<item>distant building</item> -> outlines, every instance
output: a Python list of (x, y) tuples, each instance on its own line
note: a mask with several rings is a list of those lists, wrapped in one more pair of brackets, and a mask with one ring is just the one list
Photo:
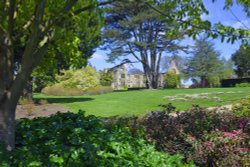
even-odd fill
[[(145, 75), (140, 73), (136, 74), (135, 73), (131, 74), (128, 74), (128, 70), (125, 63), (123, 63), (107, 70), (113, 72), (113, 81), (112, 85), (111, 85), (113, 89), (118, 90), (122, 89), (126, 87), (131, 88), (141, 88), (146, 87), (146, 77)], [(180, 74), (180, 73), (174, 61), (172, 61), (167, 71), (171, 71), (177, 73), (175, 74)], [(164, 79), (165, 73), (161, 73), (159, 74), (158, 83), (158, 87), (160, 87), (160, 88), (164, 87)]]

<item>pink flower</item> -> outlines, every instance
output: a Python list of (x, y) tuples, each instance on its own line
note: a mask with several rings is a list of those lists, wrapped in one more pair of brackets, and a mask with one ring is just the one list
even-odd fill
[(243, 147), (239, 147), (241, 148), (237, 148), (237, 151), (245, 152), (249, 152), (250, 150), (249, 148)]
[(212, 143), (209, 141), (207, 141), (203, 143), (203, 146), (209, 149), (210, 151), (212, 148)]
[(224, 136), (230, 138), (231, 139), (235, 139), (236, 138), (236, 134), (235, 134), (231, 132), (222, 132)]

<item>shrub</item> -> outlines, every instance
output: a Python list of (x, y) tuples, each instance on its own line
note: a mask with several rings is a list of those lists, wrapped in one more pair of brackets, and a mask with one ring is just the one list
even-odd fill
[(57, 75), (56, 78), (60, 85), (61, 85), (65, 88), (76, 88), (82, 90), (86, 90), (91, 87), (95, 87), (95, 86), (99, 85), (99, 75), (94, 68), (88, 66), (84, 68), (75, 70), (69, 69), (71, 70), (64, 70), (60, 71), (61, 73), (61, 75)]
[(0, 149), (0, 156), (7, 166), (90, 166), (163, 166), (174, 166), (178, 167), (187, 166), (194, 166), (192, 163), (188, 164), (183, 164), (183, 157), (179, 155), (171, 155), (155, 151), (154, 147), (145, 143), (145, 141), (141, 138), (136, 138), (132, 137), (128, 128), (123, 127), (111, 126), (110, 128), (106, 129), (98, 118), (94, 116), (84, 116), (84, 112), (79, 112), (78, 114), (68, 113), (59, 113), (53, 116), (46, 118), (36, 118), (33, 120), (23, 119), (17, 122), (16, 129), (16, 149), (8, 154), (8, 156), (4, 157)]
[(57, 84), (43, 88), (41, 92), (46, 95), (62, 96), (79, 96), (84, 94), (84, 91), (80, 89), (76, 88), (66, 88), (64, 87), (60, 84)]
[(239, 116), (243, 116), (248, 117), (250, 118), (250, 97), (246, 97), (248, 98), (242, 99), (240, 100), (238, 104), (234, 105), (233, 106), (232, 111), (235, 115)]
[(83, 92), (86, 94), (91, 95), (95, 95), (108, 93), (113, 92), (113, 88), (109, 86), (98, 86), (90, 88)]
[(100, 73), (100, 84), (103, 86), (111, 86), (111, 85), (113, 81), (113, 76), (112, 72), (108, 72), (110, 71), (106, 72), (104, 71)]
[[(177, 113), (173, 116), (168, 112), (172, 112), (175, 108), (170, 105), (161, 105), (165, 108), (164, 111), (159, 111), (148, 114), (139, 122), (145, 127), (145, 137), (148, 141), (155, 143), (157, 151), (162, 151), (173, 154), (180, 153), (184, 155), (189, 160), (194, 160), (195, 163), (202, 166), (229, 166), (230, 162), (234, 166), (234, 161), (240, 165), (248, 165), (249, 163), (248, 159), (250, 155), (245, 155), (246, 153), (241, 154), (238, 150), (250, 150), (249, 136), (250, 132), (250, 120), (245, 117), (237, 117), (231, 113), (227, 112), (223, 112), (209, 111), (195, 106), (192, 110), (181, 113)], [(211, 136), (215, 135), (215, 132), (226, 134), (238, 133), (241, 135), (237, 138), (242, 138), (242, 135), (245, 136), (244, 140), (240, 141), (231, 140), (228, 144), (225, 136), (225, 142), (217, 141)], [(213, 148), (211, 152), (205, 152), (204, 144), (209, 144), (214, 139)], [(235, 142), (240, 144), (236, 145), (233, 145)], [(224, 154), (222, 150), (227, 150)], [(221, 156), (216, 160), (217, 156)]]
[(179, 86), (180, 82), (180, 76), (177, 74), (173, 72), (167, 72), (165, 78), (164, 77), (165, 83), (165, 87), (168, 88), (177, 88)]
[(235, 87), (250, 87), (250, 83), (244, 82), (246, 83), (240, 83), (235, 85)]
[(209, 87), (220, 87), (221, 85), (220, 81), (220, 77), (218, 76), (212, 75), (214, 76), (210, 76), (208, 77)]
[(189, 159), (193, 160), (200, 166), (221, 166), (225, 167), (229, 166), (242, 167), (246, 167), (250, 166), (250, 148), (248, 142), (250, 140), (250, 136), (246, 133), (243, 133), (241, 128), (240, 130), (236, 130), (229, 132), (215, 131), (204, 135), (202, 139), (195, 140), (191, 137), (189, 137), (189, 141), (192, 145), (194, 149), (189, 155)]

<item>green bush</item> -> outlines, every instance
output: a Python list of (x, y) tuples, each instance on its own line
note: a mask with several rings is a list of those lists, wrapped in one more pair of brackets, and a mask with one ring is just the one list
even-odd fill
[(42, 93), (46, 95), (62, 96), (79, 96), (84, 94), (84, 91), (80, 89), (76, 88), (66, 88), (62, 86), (64, 85), (58, 84), (54, 84), (56, 85), (49, 86), (42, 89), (41, 93)]
[(233, 113), (238, 116), (242, 116), (250, 118), (250, 97), (246, 97), (248, 98), (242, 99), (237, 103), (239, 104), (233, 105), (232, 110)]
[(93, 67), (89, 67), (89, 66), (84, 68), (75, 70), (69, 69), (71, 70), (64, 70), (60, 71), (61, 73), (61, 75), (57, 75), (56, 78), (59, 84), (63, 86), (65, 88), (76, 88), (82, 90), (86, 90), (91, 87), (95, 87), (95, 86), (99, 85), (99, 75)]
[(235, 85), (235, 87), (250, 87), (250, 83), (244, 82), (246, 83), (240, 83)]
[(179, 155), (171, 155), (155, 151), (154, 147), (145, 143), (145, 141), (141, 138), (133, 138), (128, 128), (113, 126), (105, 129), (102, 123), (96, 116), (84, 116), (84, 112), (79, 112), (78, 114), (68, 113), (59, 113), (53, 116), (46, 118), (36, 118), (32, 120), (24, 119), (17, 122), (16, 129), (16, 146), (15, 150), (7, 154), (0, 150), (1, 161), (7, 166), (19, 166), (23, 167), (40, 166), (60, 166), (84, 166), (132, 166), (157, 166), (161, 167), (168, 166), (174, 166), (178, 167), (187, 166), (194, 166), (192, 163), (188, 164), (183, 164), (183, 157)]
[(113, 76), (112, 72), (106, 72), (104, 71), (100, 73), (100, 84), (103, 86), (111, 86), (111, 85), (113, 81)]
[(168, 88), (177, 88), (179, 86), (180, 82), (180, 76), (177, 74), (173, 72), (167, 72), (165, 77), (164, 79), (165, 83), (165, 87)]
[(113, 88), (109, 86), (98, 86), (90, 88), (83, 92), (86, 94), (91, 95), (95, 95), (108, 93), (113, 92)]
[(192, 159), (200, 166), (204, 166), (205, 163), (208, 166), (219, 166), (226, 167), (230, 166), (239, 167), (246, 167), (250, 166), (250, 157), (249, 150), (250, 152), (248, 141), (250, 140), (250, 136), (246, 133), (243, 133), (241, 128), (240, 130), (235, 130), (231, 132), (214, 131), (208, 134), (204, 134), (202, 139), (196, 139), (190, 136), (189, 135), (188, 141), (193, 147), (194, 151), (190, 152), (188, 159)]
[(221, 85), (220, 81), (220, 77), (218, 76), (212, 75), (214, 76), (210, 76), (208, 77), (209, 87), (220, 87)]
[(179, 113), (175, 116), (171, 116), (169, 113), (176, 109), (171, 105), (162, 105), (165, 109), (164, 111), (160, 111), (149, 113), (140, 121), (134, 121), (145, 127), (145, 138), (149, 141), (155, 143), (157, 150), (172, 154), (179, 153), (183, 154), (187, 160), (192, 160), (199, 166), (207, 167), (210, 166), (241, 166), (248, 167), (250, 164), (249, 158), (250, 144), (249, 140), (250, 138), (250, 119), (246, 117), (238, 117), (229, 112), (223, 112), (209, 111), (196, 106), (191, 110), (183, 113)]

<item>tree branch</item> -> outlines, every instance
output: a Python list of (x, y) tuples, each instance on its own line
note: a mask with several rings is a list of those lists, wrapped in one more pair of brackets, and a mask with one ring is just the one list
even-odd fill
[(129, 49), (131, 54), (140, 62), (143, 63), (141, 59), (136, 55), (132, 49), (132, 48), (131, 44), (127, 43)]
[[(73, 13), (76, 15), (77, 15), (83, 12), (92, 8), (93, 8), (93, 5), (90, 5), (85, 7), (75, 10)], [(109, 0), (104, 2), (100, 2), (96, 5), (98, 6), (102, 6), (110, 4), (118, 0)]]

